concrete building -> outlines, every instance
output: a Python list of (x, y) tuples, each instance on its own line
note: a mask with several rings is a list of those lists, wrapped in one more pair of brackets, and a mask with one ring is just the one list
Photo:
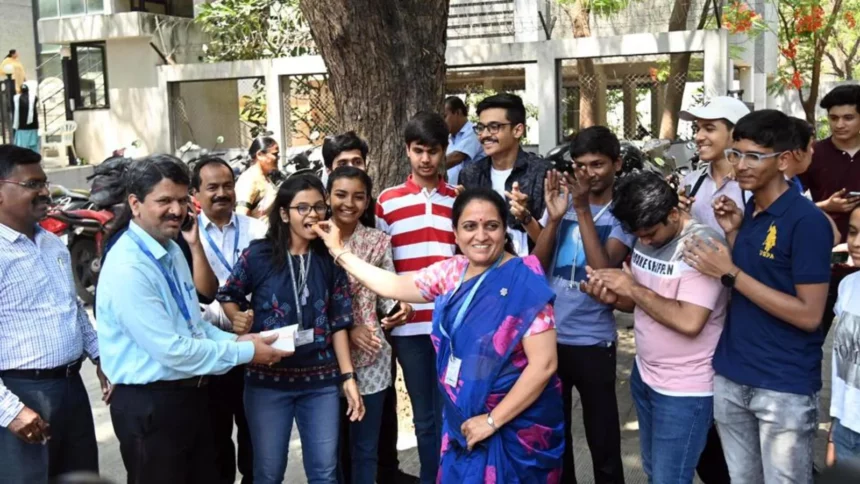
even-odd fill
[(0, 0), (0, 11), (3, 17), (3, 23), (0, 29), (0, 57), (5, 57), (9, 50), (14, 49), (18, 51), (20, 60), (25, 67), (28, 79), (37, 79), (36, 69), (38, 65), (37, 60), (37, 39), (35, 31), (35, 22), (33, 0)]

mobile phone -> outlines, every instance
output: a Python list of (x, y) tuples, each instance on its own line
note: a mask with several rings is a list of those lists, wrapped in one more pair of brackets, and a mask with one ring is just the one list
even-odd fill
[(690, 194), (692, 190), (692, 186), (691, 184), (687, 184), (683, 186), (684, 190), (684, 194), (686, 197), (690, 197)]
[(562, 173), (570, 174), (575, 176), (575, 171), (574, 166), (572, 161), (567, 159), (561, 159), (554, 162), (554, 168)]
[(400, 302), (395, 302), (395, 304), (390, 311), (386, 314), (385, 318), (390, 318), (400, 311)]
[(189, 230), (193, 227), (194, 223), (194, 213), (189, 208), (189, 210), (181, 226), (181, 231), (185, 232)]
[(848, 192), (848, 194), (850, 197), (860, 197), (860, 191), (852, 191)]

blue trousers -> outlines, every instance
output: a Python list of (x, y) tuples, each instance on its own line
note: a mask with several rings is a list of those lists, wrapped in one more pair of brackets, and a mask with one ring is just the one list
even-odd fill
[(2, 383), (22, 401), (24, 405), (39, 414), (50, 426), (51, 439), (45, 445), (25, 443), (5, 428), (0, 430), (0, 484), (43, 484), (56, 476), (75, 471), (85, 471), (98, 472), (98, 454), (91, 406), (80, 375), (75, 375), (69, 378), (38, 380), (5, 377)]
[(650, 483), (664, 484), (675, 483), (689, 483), (693, 481), (696, 467), (707, 440), (708, 433), (713, 421), (713, 397), (686, 397), (668, 396), (657, 392), (646, 384), (642, 379), (637, 365), (633, 366), (630, 384), (639, 426), (641, 452), (643, 467)]
[(287, 468), (290, 437), (294, 419), (298, 428), (302, 447), (304, 470), (309, 484), (336, 484), (339, 409), (338, 389), (334, 385), (316, 389), (289, 391), (258, 386), (246, 381), (244, 398), (245, 412), (252, 443), (254, 464), (253, 471), (255, 484), (274, 484), (282, 482)]

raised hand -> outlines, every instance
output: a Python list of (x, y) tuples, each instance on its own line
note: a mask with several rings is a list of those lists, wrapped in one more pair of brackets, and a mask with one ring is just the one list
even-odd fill
[(723, 194), (713, 202), (714, 213), (718, 223), (727, 235), (736, 232), (740, 227), (743, 221), (743, 213), (734, 201)]
[(312, 229), (325, 244), (333, 256), (337, 252), (343, 250), (343, 245), (339, 228), (336, 225), (329, 221), (322, 221), (313, 225)]
[(520, 222), (522, 222), (527, 219), (530, 214), (528, 210), (528, 195), (523, 193), (520, 191), (518, 182), (513, 182), (512, 189), (510, 192), (505, 192), (506, 197), (510, 200), (510, 207), (512, 215)]
[(567, 183), (570, 187), (570, 191), (572, 196), (572, 201), (575, 208), (584, 209), (590, 209), (589, 195), (590, 193), (590, 179), (586, 166), (575, 166), (574, 171), (574, 176), (566, 173), (566, 179)]
[(692, 208), (692, 206), (695, 202), (695, 197), (689, 196), (686, 192), (686, 187), (682, 187), (678, 193), (679, 201), (678, 208), (689, 213)]
[(683, 255), (684, 261), (689, 265), (701, 273), (714, 278), (719, 278), (727, 274), (734, 273), (739, 270), (733, 264), (730, 251), (726, 247), (712, 239), (706, 241), (694, 235), (686, 240)]
[(562, 219), (567, 211), (570, 201), (570, 190), (568, 184), (562, 180), (561, 174), (556, 170), (549, 170), (545, 178), (544, 185), (544, 196), (548, 215), (551, 221), (558, 222)]

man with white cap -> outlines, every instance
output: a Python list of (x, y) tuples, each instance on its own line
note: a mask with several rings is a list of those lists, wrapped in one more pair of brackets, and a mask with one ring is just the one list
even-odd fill
[(724, 151), (732, 146), (732, 131), (737, 121), (751, 111), (741, 100), (732, 97), (719, 96), (702, 106), (679, 112), (680, 119), (694, 123), (696, 127), (695, 141), (699, 151), (699, 157), (704, 166), (686, 176), (682, 184), (682, 207), (690, 211), (694, 218), (716, 230), (723, 232), (713, 214), (712, 201), (724, 194), (734, 201), (738, 207), (743, 207), (750, 194), (744, 192), (734, 179), (732, 166), (725, 157)]
[[(741, 101), (733, 97), (721, 96), (712, 99), (708, 104), (680, 112), (679, 117), (684, 120), (693, 122), (696, 127), (695, 139), (699, 152), (699, 157), (704, 166), (686, 176), (682, 183), (681, 206), (692, 213), (692, 217), (720, 233), (724, 232), (715, 218), (712, 201), (725, 194), (742, 210), (750, 195), (742, 190), (733, 176), (733, 168), (723, 152), (732, 146), (732, 130), (739, 119), (750, 112), (749, 108)], [(730, 482), (727, 466), (716, 427), (712, 425), (705, 448), (701, 454), (697, 468), (698, 475), (705, 484), (721, 484)]]

